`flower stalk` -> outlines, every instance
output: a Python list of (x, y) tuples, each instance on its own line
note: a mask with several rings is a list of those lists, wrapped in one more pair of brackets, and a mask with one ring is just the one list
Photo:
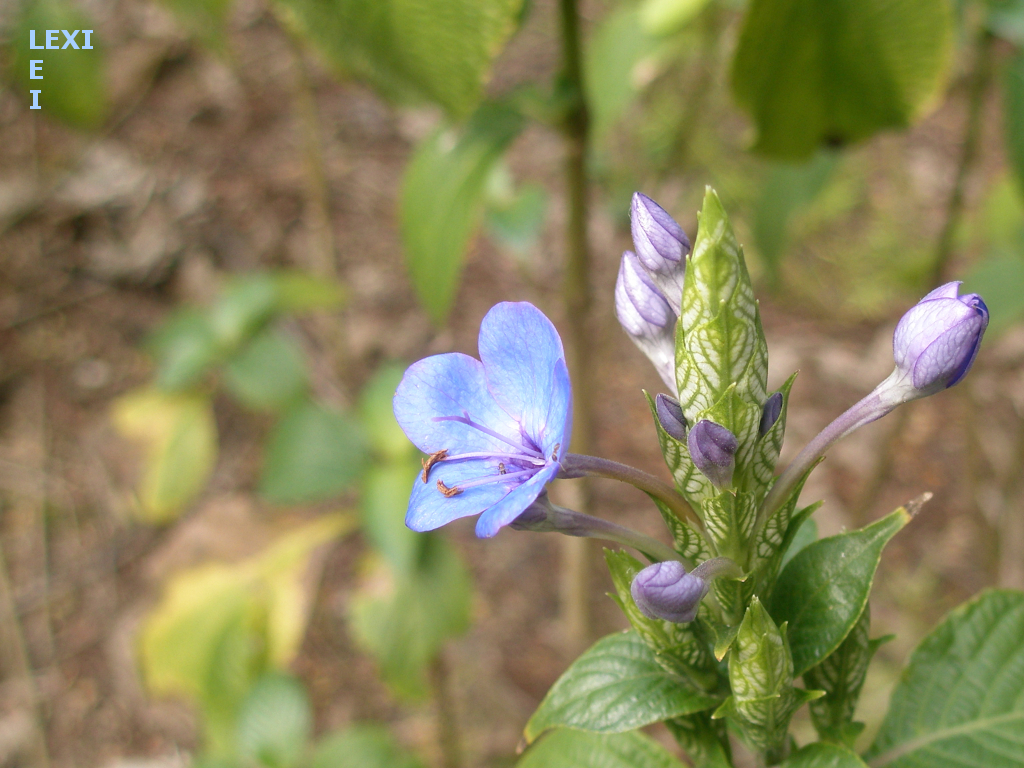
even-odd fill
[(676, 516), (689, 522), (699, 531), (703, 530), (702, 524), (690, 505), (674, 486), (642, 470), (611, 460), (592, 456), (570, 453), (563, 458), (561, 478), (574, 478), (592, 476), (618, 480), (632, 485), (664, 503)]

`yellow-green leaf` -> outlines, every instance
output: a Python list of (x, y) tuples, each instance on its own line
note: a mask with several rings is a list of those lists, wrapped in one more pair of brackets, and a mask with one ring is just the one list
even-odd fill
[(173, 519), (201, 493), (216, 463), (217, 451), (217, 437), (212, 405), (208, 397), (194, 394), (167, 394), (156, 390), (144, 389), (129, 393), (115, 402), (113, 412), (114, 425), (125, 436), (144, 444), (144, 471), (137, 490), (137, 511), (140, 518), (150, 523), (162, 523)]

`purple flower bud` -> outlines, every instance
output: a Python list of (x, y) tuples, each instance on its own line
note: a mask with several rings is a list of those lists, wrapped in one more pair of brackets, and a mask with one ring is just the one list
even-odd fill
[(687, 573), (681, 562), (674, 560), (668, 560), (653, 564), (636, 574), (631, 584), (631, 594), (637, 606), (644, 615), (653, 619), (663, 619), (674, 622), (681, 623), (693, 621), (698, 613), (700, 602), (708, 591), (708, 585), (705, 580), (691, 573)]
[(989, 312), (981, 297), (976, 294), (958, 296), (960, 281), (948, 283), (930, 292), (903, 316), (895, 330), (893, 344), (896, 366), (917, 392), (912, 397), (920, 397), (953, 386), (963, 378), (973, 363), (989, 320)]
[(671, 397), (660, 393), (656, 396), (655, 403), (656, 413), (661, 426), (667, 434), (680, 442), (686, 442), (687, 423), (679, 402)]
[(625, 251), (621, 261), (615, 291), (616, 314), (620, 323), (635, 343), (653, 363), (664, 381), (675, 391), (675, 325), (678, 317), (661, 291), (644, 270), (633, 252)]
[(735, 466), (735, 454), (738, 448), (738, 440), (730, 430), (714, 422), (704, 419), (697, 423), (687, 434), (687, 443), (690, 455), (694, 464), (716, 487), (723, 488), (730, 484)]
[(759, 427), (759, 433), (762, 437), (769, 431), (778, 419), (781, 413), (783, 402), (783, 396), (781, 392), (776, 392), (767, 399), (763, 407), (762, 416)]
[(680, 225), (660, 206), (644, 194), (635, 191), (631, 206), (631, 232), (635, 250), (640, 263), (651, 275), (667, 297), (674, 311), (678, 312), (681, 306), (685, 258), (691, 248), (690, 242)]

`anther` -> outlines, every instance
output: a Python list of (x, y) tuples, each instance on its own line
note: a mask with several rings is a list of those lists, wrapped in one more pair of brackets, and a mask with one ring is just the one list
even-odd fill
[(499, 473), (502, 475), (506, 474), (506, 470), (505, 466), (503, 462), (499, 462), (498, 465)]
[(551, 460), (553, 461), (557, 461), (560, 447), (560, 443), (556, 443), (553, 449)]
[(428, 481), (428, 475), (432, 467), (438, 462), (447, 457), (448, 451), (447, 449), (443, 449), (432, 454), (427, 459), (421, 459), (421, 464), (423, 468), (422, 476), (422, 480), (425, 485)]
[(436, 484), (438, 489), (446, 498), (450, 498), (463, 492), (462, 488), (456, 486), (450, 487), (446, 486), (442, 480), (438, 480)]

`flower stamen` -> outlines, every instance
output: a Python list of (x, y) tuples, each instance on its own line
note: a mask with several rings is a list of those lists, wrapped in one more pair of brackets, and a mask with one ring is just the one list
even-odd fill
[(421, 459), (421, 464), (423, 468), (422, 476), (422, 481), (425, 485), (428, 481), (428, 475), (431, 469), (437, 462), (441, 461), (447, 457), (448, 451), (447, 449), (443, 449), (431, 454), (427, 459)]
[(452, 487), (448, 487), (440, 480), (436, 481), (438, 489), (446, 498), (450, 498), (470, 488), (476, 487), (497, 482), (503, 482), (521, 477), (533, 476), (537, 470), (532, 468), (511, 473), (503, 472), (503, 464), (499, 468), (499, 474), (486, 476), (471, 480)]
[(450, 498), (463, 492), (463, 488), (457, 486), (451, 487), (446, 486), (443, 481), (439, 479), (436, 484), (438, 489), (446, 498)]

